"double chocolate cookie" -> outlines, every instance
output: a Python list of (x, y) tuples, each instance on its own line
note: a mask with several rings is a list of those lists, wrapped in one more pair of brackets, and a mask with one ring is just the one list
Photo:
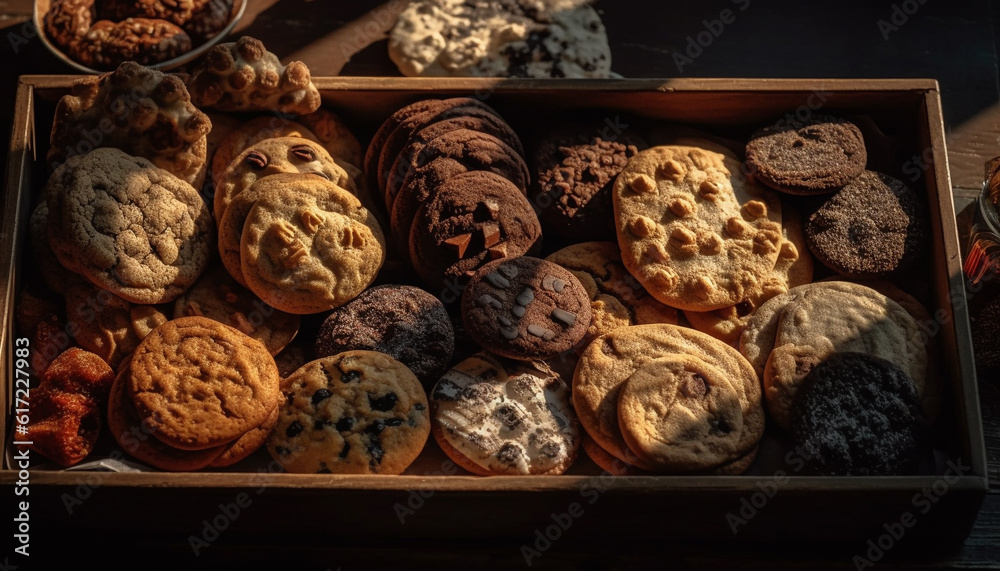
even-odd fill
[(590, 299), (584, 287), (572, 273), (554, 263), (532, 257), (524, 256), (515, 259), (494, 261), (482, 267), (468, 283), (462, 297), (462, 315), (467, 333), (482, 346), (501, 356), (522, 360), (545, 359), (573, 347), (586, 333), (591, 321)]

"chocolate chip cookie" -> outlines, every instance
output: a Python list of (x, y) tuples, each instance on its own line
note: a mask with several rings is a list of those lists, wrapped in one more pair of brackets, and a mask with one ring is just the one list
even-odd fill
[(422, 289), (404, 285), (382, 285), (367, 290), (351, 301), (335, 310), (325, 318), (316, 337), (314, 353), (319, 358), (351, 350), (370, 350), (387, 354), (408, 367), (427, 388), (431, 387), (447, 369), (454, 351), (455, 336), (447, 311), (439, 300)]
[(555, 475), (563, 473), (573, 462), (577, 455), (580, 442), (580, 429), (570, 401), (569, 387), (542, 364), (510, 361), (484, 353), (478, 353), (456, 365), (443, 376), (431, 392), (432, 421), (435, 438), (441, 447), (459, 466), (479, 475)]
[(269, 453), (290, 473), (401, 474), (421, 452), (431, 430), (427, 398), (418, 380), (405, 366), (385, 354), (369, 351), (349, 351), (309, 362), (281, 383), (286, 402), (282, 405), (278, 423), (267, 444)]
[(584, 287), (574, 275), (557, 264), (529, 256), (497, 260), (481, 267), (468, 283), (462, 296), (462, 317), (467, 333), (483, 347), (496, 354), (518, 360), (545, 359), (573, 347), (586, 333), (591, 321), (590, 299)]
[(930, 237), (930, 225), (924, 201), (903, 182), (884, 174), (866, 170), (826, 200), (822, 206), (809, 217), (805, 230), (808, 246), (820, 261), (837, 272), (852, 277), (884, 277), (912, 265), (921, 256)]
[(857, 126), (843, 119), (826, 115), (815, 115), (803, 121), (792, 119), (762, 129), (753, 134), (746, 147), (747, 165), (755, 178), (771, 188), (793, 194), (819, 194), (833, 191), (847, 184), (862, 173), (867, 163), (867, 153), (863, 137)]

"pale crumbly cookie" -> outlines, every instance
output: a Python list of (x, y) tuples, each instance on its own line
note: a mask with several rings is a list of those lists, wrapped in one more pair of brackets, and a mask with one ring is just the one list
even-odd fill
[(70, 94), (62, 97), (57, 105), (51, 133), (47, 160), (54, 170), (72, 156), (84, 155), (97, 147), (113, 147), (125, 150), (132, 155), (143, 157), (199, 189), (207, 169), (207, 134), (211, 129), (211, 123), (207, 116), (192, 105), (190, 96), (183, 82), (177, 77), (144, 67), (134, 62), (125, 62), (114, 71), (97, 76), (86, 77), (75, 81)]
[(790, 289), (811, 282), (815, 263), (805, 243), (799, 214), (792, 207), (783, 210), (782, 238), (779, 248), (779, 254), (773, 269), (758, 282), (757, 287), (753, 288), (742, 301), (733, 306), (706, 312), (685, 311), (684, 315), (692, 327), (731, 344), (738, 344), (741, 335), (747, 324), (758, 307), (769, 299)]
[(462, 467), (478, 475), (555, 475), (563, 473), (575, 460), (580, 442), (579, 424), (573, 411), (568, 386), (543, 364), (505, 360), (483, 352), (475, 355), (457, 364), (438, 381), (431, 393), (433, 430), (436, 440), (449, 457)]
[(684, 310), (707, 311), (735, 305), (744, 299), (774, 266), (780, 250), (781, 232), (781, 204), (774, 192), (755, 186), (741, 174), (739, 163), (727, 155), (693, 147), (658, 146), (636, 154), (617, 178), (612, 194), (618, 240), (624, 265), (654, 297), (664, 303)]
[(172, 447), (187, 450), (200, 450), (231, 442), (264, 422), (278, 404), (280, 397), (280, 378), (274, 361), (262, 344), (233, 328), (204, 317), (186, 317), (170, 321), (151, 332), (140, 344), (131, 358), (128, 391), (140, 418), (148, 424), (156, 438)]
[(193, 471), (206, 467), (224, 451), (224, 446), (217, 446), (200, 450), (183, 450), (171, 447), (154, 437), (154, 426), (140, 418), (128, 393), (128, 380), (130, 373), (129, 362), (125, 361), (119, 371), (112, 386), (107, 411), (108, 429), (122, 450), (138, 460), (161, 470), (170, 471)]
[(743, 421), (740, 388), (734, 387), (724, 373), (696, 357), (682, 354), (661, 357), (651, 360), (637, 370), (622, 384), (617, 403), (619, 427), (628, 448), (641, 458), (643, 463), (660, 472), (700, 470), (721, 465), (740, 455), (739, 447)]
[(588, 346), (580, 358), (573, 380), (573, 401), (582, 426), (601, 447), (615, 456), (641, 468), (648, 469), (652, 467), (630, 451), (621, 433), (618, 417), (618, 399), (623, 384), (638, 370), (653, 360), (664, 355), (677, 354), (696, 357), (722, 372), (738, 392), (743, 418), (743, 426), (740, 433), (737, 456), (742, 457), (757, 445), (764, 431), (764, 412), (762, 407), (760, 382), (751, 365), (731, 346), (698, 331), (668, 324), (652, 324), (620, 328), (598, 338)]
[(611, 57), (606, 31), (596, 11), (590, 6), (577, 1), (488, 0), (471, 3), (460, 0), (414, 0), (400, 15), (389, 36), (389, 56), (405, 76), (448, 76), (605, 78), (609, 76)]
[(304, 138), (290, 136), (264, 139), (249, 146), (233, 159), (217, 181), (213, 202), (213, 214), (217, 222), (221, 221), (226, 209), (234, 197), (248, 188), (259, 179), (276, 174), (295, 173), (311, 174), (326, 179), (342, 188), (347, 188), (349, 176), (318, 143)]
[(95, 284), (133, 303), (157, 304), (173, 300), (194, 282), (208, 263), (212, 236), (211, 216), (199, 193), (188, 184), (142, 158), (130, 156), (115, 148), (100, 148), (82, 157), (72, 157), (51, 176), (45, 188), (45, 196), (49, 211), (48, 226), (49, 244), (63, 266), (82, 275)]
[(74, 275), (66, 285), (65, 297), (67, 321), (74, 324), (71, 330), (74, 338), (82, 347), (97, 355), (116, 370), (123, 359), (134, 351), (141, 340), (133, 329), (131, 316), (132, 304), (125, 300), (95, 286)]
[(191, 50), (192, 46), (191, 37), (181, 28), (167, 20), (143, 18), (129, 18), (116, 22), (104, 20), (95, 22), (80, 41), (72, 46), (69, 56), (90, 68), (100, 70), (109, 70), (126, 61), (132, 61), (144, 65), (156, 64), (176, 58)]
[(373, 216), (354, 196), (331, 182), (315, 176), (298, 174), (266, 177), (254, 185), (264, 189), (246, 216), (240, 240), (241, 271), (249, 289), (272, 307), (294, 314), (317, 313), (335, 308), (353, 299), (373, 281), (385, 258), (385, 242), (380, 228)]
[(427, 397), (417, 378), (404, 365), (384, 354), (371, 351), (350, 351), (309, 362), (286, 379), (281, 386), (286, 399), (281, 409), (278, 423), (267, 444), (268, 451), (288, 472), (301, 473), (373, 474), (400, 474), (413, 462), (423, 449), (431, 430)]
[(191, 288), (175, 301), (172, 309), (174, 318), (189, 316), (206, 317), (235, 328), (264, 344), (273, 357), (283, 350), (298, 334), (301, 316), (289, 314), (271, 307), (238, 283), (222, 268), (217, 267), (205, 273)]
[(864, 353), (885, 359), (899, 366), (913, 379), (918, 395), (924, 398), (927, 375), (927, 353), (917, 323), (910, 314), (895, 302), (867, 287), (847, 282), (820, 282), (797, 287), (766, 302), (752, 319), (741, 339), (741, 350), (759, 366), (763, 360), (762, 376), (768, 409), (778, 425), (787, 428), (790, 421), (790, 411), (802, 381), (812, 368), (832, 354), (844, 352)]
[(303, 62), (293, 61), (286, 66), (282, 65), (275, 54), (268, 52), (261, 41), (244, 35), (235, 42), (216, 45), (196, 64), (187, 81), (192, 99), (196, 105), (224, 111), (262, 111), (301, 114), (311, 113), (320, 107), (321, 99), (317, 88), (313, 85), (308, 67)]

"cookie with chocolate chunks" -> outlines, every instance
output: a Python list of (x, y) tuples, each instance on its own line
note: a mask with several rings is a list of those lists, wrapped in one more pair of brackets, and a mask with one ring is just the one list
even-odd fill
[(498, 355), (519, 360), (546, 359), (573, 347), (586, 333), (591, 321), (590, 299), (585, 288), (571, 272), (554, 263), (528, 256), (513, 259), (494, 261), (482, 267), (469, 282), (462, 296), (462, 317), (468, 334), (483, 347)]
[(410, 259), (417, 273), (430, 288), (439, 289), (446, 283), (463, 282), (472, 276), (478, 268), (491, 260), (516, 257), (534, 251), (540, 247), (541, 227), (535, 214), (524, 195), (511, 182), (496, 174), (485, 171), (474, 171), (455, 176), (444, 182), (431, 200), (423, 204), (417, 212), (409, 234)]

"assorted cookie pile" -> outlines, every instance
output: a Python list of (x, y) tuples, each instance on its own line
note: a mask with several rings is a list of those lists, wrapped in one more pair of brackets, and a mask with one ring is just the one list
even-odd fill
[(233, 0), (187, 0), (182, 2), (165, 0), (51, 0), (44, 18), (45, 35), (69, 57), (92, 69), (109, 70), (126, 61), (134, 61), (147, 66), (176, 58), (214, 37), (225, 27), (232, 17)]
[[(930, 232), (924, 199), (890, 176), (868, 170), (864, 137), (854, 123), (822, 115), (753, 132), (745, 149), (703, 133), (665, 129), (651, 120), (592, 111), (553, 119), (523, 140), (496, 109), (469, 97), (414, 100), (383, 120), (365, 149), (347, 126), (351, 110), (324, 110), (304, 65), (283, 65), (254, 39), (215, 46), (185, 81), (129, 62), (98, 78), (82, 79), (58, 104), (48, 154), (54, 170), (28, 224), (35, 268), (17, 304), (17, 326), (39, 350), (31, 358), (46, 387), (32, 412), (37, 450), (62, 466), (79, 462), (95, 448), (104, 418), (118, 447), (142, 463), (168, 471), (236, 465), (262, 448), (287, 472), (355, 474), (403, 474), (432, 440), (459, 466), (479, 475), (551, 475), (565, 473), (582, 453), (611, 474), (742, 474), (755, 462), (768, 424), (806, 451), (812, 473), (839, 475), (914, 474), (931, 445), (927, 430), (940, 414), (941, 384), (935, 370), (936, 348), (920, 326), (930, 316), (920, 302), (898, 286)], [(227, 112), (259, 113), (232, 120)]]

